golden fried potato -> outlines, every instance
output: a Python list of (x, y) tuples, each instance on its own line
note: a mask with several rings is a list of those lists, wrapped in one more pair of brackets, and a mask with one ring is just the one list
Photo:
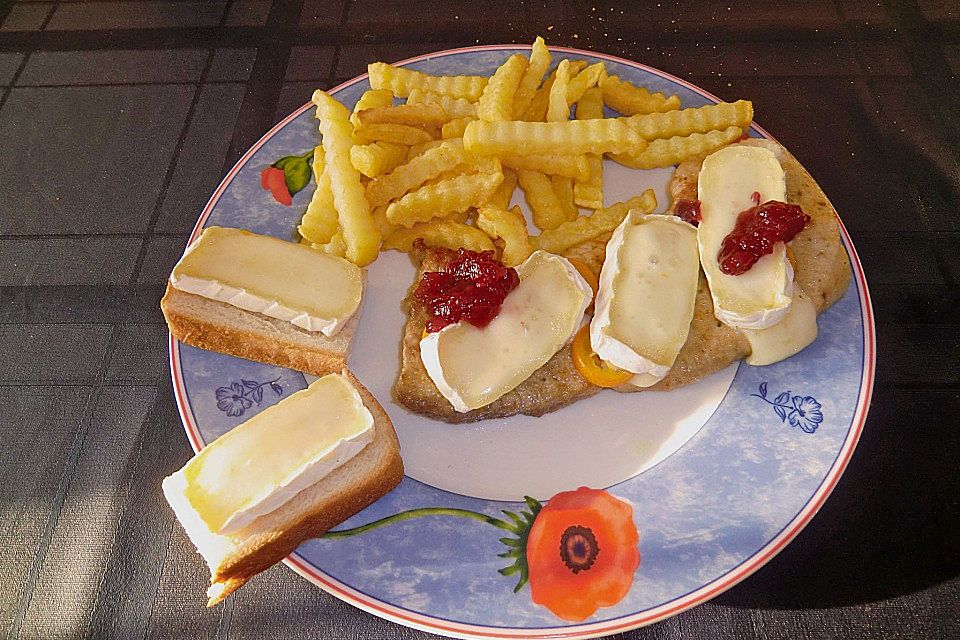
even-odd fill
[(477, 115), (480, 120), (488, 121), (509, 120), (513, 118), (513, 103), (516, 92), (527, 68), (527, 60), (523, 55), (515, 54), (500, 66), (489, 80), (478, 103)]
[(358, 118), (361, 124), (361, 128), (374, 124), (400, 124), (425, 129), (429, 129), (439, 127), (450, 119), (442, 107), (435, 104), (404, 104), (400, 105), (366, 109), (358, 113)]
[[(541, 122), (545, 120), (549, 102), (550, 93), (556, 78), (557, 71), (554, 70), (537, 90), (534, 95), (522, 118), (524, 121), (535, 122)], [(577, 74), (587, 66), (587, 62), (580, 60), (574, 60), (568, 62), (568, 73), (571, 75)]]
[(503, 165), (517, 170), (524, 169), (536, 171), (550, 175), (555, 175), (569, 177), (578, 180), (588, 180), (590, 168), (587, 155), (531, 155), (501, 154), (497, 155)]
[(709, 153), (735, 141), (741, 137), (743, 131), (738, 127), (733, 126), (721, 131), (712, 131), (705, 133), (695, 133), (688, 136), (677, 136), (665, 139), (652, 140), (646, 150), (638, 154), (629, 153), (621, 154), (610, 154), (611, 159), (630, 168), (641, 169), (649, 169), (669, 166), (678, 164), (691, 157)]
[(413, 89), (407, 99), (407, 104), (433, 104), (441, 107), (448, 117), (452, 119), (470, 117), (476, 118), (477, 114), (477, 103), (461, 98), (455, 98), (451, 96), (418, 89)]
[(508, 266), (515, 266), (523, 262), (534, 251), (527, 229), (526, 221), (518, 206), (508, 211), (494, 206), (485, 206), (478, 209), (477, 226), (492, 238), (502, 238), (504, 245), (501, 261)]
[(512, 114), (514, 119), (521, 119), (529, 106), (551, 62), (551, 57), (542, 37), (538, 36), (533, 44), (527, 68), (514, 96)]
[(380, 141), (409, 146), (433, 140), (434, 136), (423, 129), (407, 125), (385, 123), (365, 125), (353, 132), (353, 141), (357, 144), (367, 144)]
[(566, 99), (567, 98), (568, 106), (580, 101), (587, 90), (595, 87), (606, 74), (605, 66), (603, 62), (598, 62), (587, 67), (570, 79), (568, 83)]
[(355, 105), (350, 120), (355, 128), (360, 127), (359, 111), (392, 106), (394, 97), (391, 91), (384, 89), (372, 89), (364, 92)]
[(474, 117), (464, 117), (451, 120), (443, 125), (441, 131), (441, 136), (443, 139), (462, 138), (465, 129), (468, 123), (477, 119)]
[(338, 216), (334, 203), (329, 177), (325, 172), (325, 155), (322, 146), (318, 146), (314, 151), (312, 167), (317, 187), (297, 229), (302, 238), (312, 244), (326, 244), (338, 230)]
[(627, 151), (638, 154), (648, 145), (638, 134), (617, 119), (579, 120), (559, 122), (535, 122), (513, 121), (489, 122), (476, 121), (468, 124), (463, 139), (465, 148), (470, 152), (485, 155), (515, 154), (524, 155), (551, 154), (620, 153)]
[(351, 163), (360, 173), (370, 178), (374, 178), (389, 172), (401, 164), (405, 162), (408, 150), (407, 146), (384, 142), (374, 142), (366, 145), (354, 145), (350, 151)]
[(638, 87), (627, 81), (623, 81), (617, 76), (606, 76), (600, 82), (605, 104), (615, 110), (627, 116), (647, 113), (668, 111), (681, 108), (679, 97), (675, 95), (667, 96), (661, 93), (653, 93), (642, 87)]
[(554, 229), (567, 220), (567, 213), (562, 203), (557, 196), (549, 176), (540, 172), (528, 170), (518, 170), (519, 184), (524, 192), (526, 200), (531, 209), (533, 222), (539, 229)]
[(471, 101), (478, 101), (489, 80), (482, 76), (435, 76), (404, 68), (395, 67), (385, 63), (378, 62), (368, 65), (369, 81), (373, 89), (389, 89), (398, 97), (407, 98), (412, 90), (418, 89), (465, 99)]
[(413, 189), (466, 161), (468, 157), (459, 140), (447, 140), (395, 168), (391, 173), (378, 177), (367, 184), (365, 195), (371, 206), (375, 208), (386, 204)]
[(503, 180), (494, 192), (490, 197), (488, 203), (491, 206), (506, 210), (508, 207), (518, 183), (518, 177), (516, 171), (506, 167), (501, 168), (503, 176)]
[(350, 157), (352, 126), (349, 121), (350, 112), (340, 103), (324, 91), (316, 91), (312, 98), (317, 107), (317, 114), (326, 163), (325, 173), (329, 176), (333, 198), (345, 247), (345, 257), (359, 266), (364, 266), (375, 260), (379, 252), (381, 235), (372, 217), (360, 178), (360, 173), (353, 167)]
[(746, 129), (753, 120), (753, 107), (750, 101), (740, 100), (733, 103), (721, 103), (708, 106), (626, 117), (622, 121), (647, 140), (685, 136), (695, 133), (705, 133), (716, 130), (723, 130), (733, 126)]
[(567, 100), (567, 91), (570, 79), (569, 60), (565, 59), (559, 63), (549, 94), (547, 112), (545, 118), (547, 122), (562, 122), (569, 119), (570, 111), (570, 106)]
[(636, 209), (645, 214), (651, 213), (656, 209), (657, 203), (653, 190), (649, 189), (638, 196), (612, 206), (594, 211), (592, 215), (580, 217), (573, 221), (565, 222), (556, 228), (544, 231), (533, 239), (536, 248), (561, 254), (571, 247), (611, 231), (619, 225), (630, 210)]
[[(574, 198), (576, 205), (592, 209), (603, 208), (603, 167), (602, 156), (598, 154), (587, 154), (585, 158), (588, 166), (588, 176), (584, 179), (578, 179), (574, 186)], [(603, 117), (603, 103), (602, 90), (598, 87), (592, 87), (585, 92), (576, 107), (576, 118), (582, 120), (599, 119)]]
[(461, 175), (443, 180), (434, 184), (426, 185), (405, 195), (388, 206), (386, 215), (388, 222), (409, 228), (418, 223), (464, 211), (472, 207), (478, 207), (486, 203), (503, 179), (502, 172), (492, 173), (478, 173)]
[(411, 251), (416, 240), (422, 240), (427, 246), (434, 247), (439, 246), (454, 250), (463, 248), (474, 251), (494, 251), (495, 247), (491, 239), (481, 230), (462, 223), (449, 220), (436, 220), (428, 222), (417, 224), (410, 228), (399, 228), (386, 238), (383, 248), (407, 252)]
[(567, 221), (575, 220), (579, 215), (579, 211), (575, 202), (574, 191), (574, 180), (568, 177), (553, 175), (550, 178), (554, 193), (564, 212), (565, 217)]

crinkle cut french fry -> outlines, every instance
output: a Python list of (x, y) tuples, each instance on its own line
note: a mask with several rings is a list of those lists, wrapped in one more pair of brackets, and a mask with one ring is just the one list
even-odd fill
[(366, 186), (366, 197), (372, 208), (384, 205), (446, 171), (452, 169), (466, 160), (467, 156), (459, 140), (449, 140), (441, 143), (399, 166), (390, 173), (373, 180)]
[[(410, 146), (407, 155), (407, 163), (414, 158), (423, 154), (432, 149), (442, 145), (446, 140), (441, 139), (437, 140), (431, 140), (413, 145)], [(457, 141), (462, 143), (462, 139)]]
[(414, 88), (474, 101), (479, 99), (488, 81), (486, 77), (480, 76), (435, 76), (404, 68), (395, 67), (385, 63), (378, 62), (368, 65), (369, 80), (372, 88), (377, 89), (390, 89), (396, 96), (406, 98)]
[(734, 125), (745, 130), (753, 120), (753, 107), (750, 101), (740, 100), (733, 103), (721, 103), (708, 106), (626, 117), (621, 120), (647, 140), (690, 135), (694, 133), (705, 133), (716, 130), (722, 130)]
[(390, 204), (386, 212), (387, 220), (392, 224), (398, 224), (409, 228), (418, 223), (464, 211), (472, 207), (477, 207), (485, 203), (503, 179), (501, 172), (460, 175), (431, 185), (427, 185), (405, 195), (400, 199)]
[(501, 261), (508, 266), (515, 266), (523, 262), (534, 250), (529, 236), (525, 219), (518, 206), (508, 211), (494, 206), (485, 206), (478, 209), (477, 226), (492, 238), (500, 237), (503, 241), (504, 245)]
[(554, 191), (552, 182), (548, 176), (539, 172), (521, 169), (518, 173), (519, 183), (524, 192), (526, 200), (531, 210), (534, 225), (543, 230), (555, 228), (567, 220), (565, 208)]
[(400, 228), (393, 232), (384, 242), (384, 249), (391, 249), (410, 253), (416, 240), (422, 240), (427, 246), (434, 247), (439, 246), (454, 250), (463, 248), (474, 251), (494, 251), (495, 247), (491, 239), (481, 230), (462, 223), (449, 220), (436, 220), (428, 222), (421, 223), (409, 228)]
[(476, 117), (477, 113), (477, 103), (461, 98), (455, 98), (448, 95), (435, 93), (419, 89), (413, 89), (407, 99), (407, 104), (432, 104), (440, 106), (449, 118), (454, 119), (468, 117)]
[[(602, 156), (598, 154), (586, 154), (585, 159), (589, 168), (587, 180), (578, 180), (574, 185), (574, 200), (576, 205), (592, 209), (603, 208), (603, 167)], [(603, 117), (603, 105), (602, 90), (598, 87), (594, 87), (587, 90), (577, 103), (576, 116), (578, 120), (598, 119)]]
[(549, 154), (618, 153), (629, 151), (639, 153), (648, 145), (638, 134), (617, 119), (575, 120), (560, 122), (535, 122), (513, 121), (489, 122), (476, 121), (468, 124), (463, 139), (466, 151), (483, 155), (497, 155), (511, 153), (526, 155)]
[(386, 89), (372, 89), (364, 92), (355, 105), (350, 120), (354, 127), (360, 127), (359, 112), (361, 111), (375, 108), (388, 107), (393, 104), (393, 96), (392, 92)]
[(491, 196), (488, 201), (491, 206), (506, 210), (508, 207), (518, 183), (517, 171), (504, 167), (502, 168), (503, 180)]
[(529, 106), (551, 62), (551, 56), (542, 37), (538, 36), (533, 43), (527, 68), (515, 94), (513, 104), (513, 119), (521, 119)]
[(599, 62), (587, 67), (571, 78), (568, 83), (566, 99), (569, 105), (579, 102), (586, 91), (596, 86), (606, 72), (605, 67), (603, 62)]
[(527, 67), (527, 60), (523, 55), (515, 54), (500, 66), (489, 80), (478, 103), (477, 110), (478, 119), (489, 121), (508, 120), (513, 118), (513, 100)]
[(374, 178), (389, 172), (401, 164), (405, 162), (408, 150), (406, 146), (383, 142), (374, 142), (366, 145), (354, 145), (350, 150), (351, 164), (361, 173), (370, 178)]
[(576, 245), (611, 231), (619, 225), (630, 210), (636, 209), (645, 215), (656, 210), (657, 202), (653, 190), (647, 189), (641, 195), (605, 208), (594, 211), (592, 215), (580, 217), (573, 221), (566, 222), (554, 229), (544, 231), (533, 240), (537, 248), (559, 254)]
[(579, 216), (579, 211), (575, 203), (574, 192), (574, 182), (572, 178), (554, 175), (550, 177), (551, 182), (553, 189), (558, 201), (561, 205), (567, 221), (574, 220)]
[[(534, 95), (527, 109), (524, 113), (522, 119), (526, 121), (537, 122), (545, 121), (548, 106), (550, 93), (556, 78), (557, 71), (555, 69), (537, 90)], [(568, 70), (570, 74), (576, 74), (583, 70), (587, 65), (586, 61), (578, 60), (569, 61)]]
[(603, 90), (604, 101), (606, 105), (626, 116), (656, 112), (664, 112), (680, 108), (680, 101), (678, 96), (674, 95), (666, 96), (662, 93), (653, 93), (642, 87), (638, 87), (627, 81), (623, 81), (617, 76), (606, 76), (600, 81), (600, 85)]
[(433, 136), (428, 132), (420, 128), (402, 124), (382, 123), (365, 125), (353, 132), (353, 141), (357, 144), (367, 144), (380, 141), (410, 146), (432, 140)]
[(443, 125), (441, 131), (441, 136), (443, 139), (462, 138), (464, 130), (469, 123), (477, 118), (473, 117), (464, 117), (451, 120)]
[(367, 126), (373, 124), (398, 124), (427, 129), (438, 127), (449, 120), (449, 117), (441, 106), (434, 104), (402, 104), (395, 106), (391, 106), (368, 109), (358, 112), (358, 118), (362, 126)]
[(636, 169), (648, 169), (666, 167), (678, 164), (691, 157), (706, 154), (733, 142), (742, 136), (742, 130), (738, 127), (729, 127), (722, 131), (712, 131), (705, 133), (695, 133), (688, 136), (679, 136), (651, 141), (646, 150), (638, 154), (611, 154), (610, 158), (625, 166)]
[(503, 165), (514, 169), (526, 169), (536, 171), (550, 175), (558, 175), (573, 178), (579, 181), (583, 181), (589, 179), (589, 170), (588, 155), (531, 155), (501, 154), (498, 156)]
[(349, 110), (324, 91), (316, 91), (313, 95), (313, 101), (317, 106), (317, 114), (326, 163), (325, 174), (329, 176), (333, 198), (345, 247), (345, 257), (359, 266), (364, 266), (375, 260), (379, 252), (381, 235), (372, 217), (360, 178), (360, 173), (351, 165), (350, 154), (352, 126), (349, 121)]
[(382, 237), (386, 238), (400, 227), (390, 223), (386, 217), (386, 204), (373, 209), (372, 214), (374, 220), (381, 233)]
[(325, 171), (325, 156), (322, 146), (318, 146), (314, 151), (313, 162), (313, 171), (317, 186), (298, 227), (298, 233), (310, 244), (323, 244), (329, 242), (337, 231), (338, 225), (338, 217), (333, 198), (329, 177)]
[(565, 59), (559, 63), (554, 80), (554, 82), (550, 90), (547, 111), (545, 118), (547, 122), (561, 122), (569, 119), (570, 111), (570, 106), (567, 100), (567, 91), (570, 79), (569, 60)]
[(313, 248), (328, 254), (340, 257), (347, 257), (347, 249), (342, 229), (338, 229), (327, 243), (311, 243)]

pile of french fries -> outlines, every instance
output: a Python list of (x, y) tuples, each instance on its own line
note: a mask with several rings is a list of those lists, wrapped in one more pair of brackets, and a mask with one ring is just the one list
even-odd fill
[[(653, 93), (607, 73), (603, 62), (562, 59), (548, 75), (553, 60), (542, 38), (536, 38), (529, 56), (513, 55), (490, 76), (433, 76), (379, 62), (369, 65), (370, 88), (357, 102), (352, 113), (329, 94), (318, 90), (313, 94), (323, 142), (312, 156), (317, 188), (297, 230), (305, 243), (363, 266), (375, 260), (382, 248), (409, 252), (418, 240), (429, 246), (495, 251), (506, 265), (517, 265), (538, 248), (557, 253), (613, 230), (633, 208), (649, 214), (658, 206), (652, 190), (604, 208), (602, 163), (605, 157), (632, 168), (645, 169), (670, 166), (738, 140), (754, 118), (751, 102), (741, 101), (681, 110), (678, 96)], [(531, 235), (521, 209), (508, 207), (519, 184), (540, 234)], [(604, 117), (604, 107), (620, 113), (621, 117)]]

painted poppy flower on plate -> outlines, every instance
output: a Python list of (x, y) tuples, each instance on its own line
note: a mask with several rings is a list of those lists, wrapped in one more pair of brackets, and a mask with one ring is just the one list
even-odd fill
[(571, 621), (581, 621), (592, 615), (599, 607), (612, 606), (624, 598), (633, 584), (634, 573), (640, 563), (638, 544), (639, 537), (630, 505), (605, 491), (582, 487), (578, 490), (557, 494), (540, 511), (529, 533), (527, 544), (527, 557), (531, 595), (534, 602), (546, 607), (559, 617)]
[(498, 571), (503, 576), (519, 576), (513, 591), (518, 592), (529, 582), (533, 602), (548, 609), (558, 618), (578, 622), (587, 619), (600, 608), (615, 605), (629, 593), (640, 561), (638, 529), (634, 523), (632, 505), (603, 490), (582, 487), (574, 491), (561, 492), (552, 497), (545, 506), (529, 496), (518, 513), (502, 510), (507, 520), (464, 509), (444, 507), (427, 507), (400, 512), (358, 527), (328, 532), (321, 537), (325, 539), (346, 538), (390, 524), (427, 516), (455, 516), (484, 522), (513, 534), (499, 539), (508, 549), (497, 556), (513, 562)]

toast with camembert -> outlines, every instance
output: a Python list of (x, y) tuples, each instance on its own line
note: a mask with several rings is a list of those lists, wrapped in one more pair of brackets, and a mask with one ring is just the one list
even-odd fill
[(171, 334), (185, 344), (238, 357), (320, 375), (345, 368), (352, 340), (359, 321), (365, 277), (363, 270), (342, 258), (328, 255), (305, 246), (237, 229), (210, 227), (190, 246), (171, 274), (161, 306)]
[(305, 541), (318, 536), (379, 499), (395, 487), (404, 476), (399, 443), (390, 419), (382, 407), (352, 374), (346, 371), (319, 378), (309, 387), (268, 408), (211, 443), (163, 483), (163, 493), (189, 537), (210, 568), (209, 607), (220, 602), (256, 574), (281, 561)]

